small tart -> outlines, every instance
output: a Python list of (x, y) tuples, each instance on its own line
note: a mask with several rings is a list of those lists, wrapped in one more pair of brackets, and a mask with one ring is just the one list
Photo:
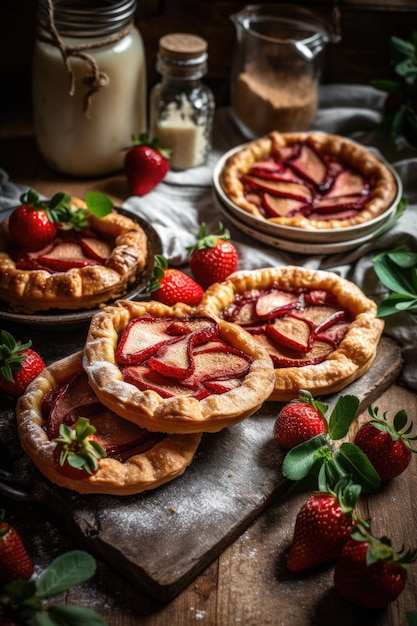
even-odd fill
[[(287, 401), (297, 397), (300, 390), (309, 390), (313, 396), (324, 395), (340, 391), (367, 371), (375, 358), (377, 346), (384, 327), (384, 322), (376, 317), (376, 304), (366, 296), (357, 286), (334, 273), (291, 266), (238, 272), (230, 276), (225, 282), (212, 285), (203, 296), (201, 307), (207, 314), (230, 318), (228, 314), (237, 302), (260, 302), (260, 296), (275, 297), (275, 310), (264, 310), (263, 321), (254, 323), (249, 319), (244, 322), (246, 328), (268, 351), (275, 364), (275, 386), (269, 400)], [(279, 332), (279, 343), (270, 340)]]
[[(220, 183), (227, 196), (235, 205), (258, 218), (274, 223), (309, 230), (344, 228), (368, 222), (386, 211), (392, 204), (398, 192), (397, 182), (391, 170), (380, 160), (362, 146), (343, 137), (318, 132), (304, 133), (281, 133), (274, 131), (267, 135), (248, 143), (228, 158), (220, 174)], [(271, 165), (276, 164), (282, 171), (272, 172)]]
[[(45, 269), (19, 269), (9, 252), (11, 243), (7, 218), (0, 223), (0, 299), (4, 300), (15, 312), (30, 313), (52, 309), (74, 310), (95, 308), (113, 299), (123, 296), (129, 287), (145, 269), (149, 261), (147, 239), (145, 232), (135, 221), (113, 210), (103, 218), (98, 218), (89, 213), (88, 219), (90, 228), (97, 239), (102, 240), (110, 247), (109, 256), (102, 263), (86, 265), (82, 267), (74, 267), (65, 271), (50, 272)], [(72, 198), (74, 206), (85, 207), (84, 202), (77, 198)], [(31, 253), (35, 261), (37, 254)]]
[[(115, 305), (107, 307), (93, 316), (85, 344), (83, 365), (93, 389), (103, 404), (123, 417), (151, 431), (174, 433), (215, 432), (239, 422), (256, 411), (270, 395), (274, 386), (274, 371), (268, 353), (247, 333), (238, 326), (219, 319), (209, 319), (208, 324), (215, 324), (218, 331), (218, 340), (225, 343), (226, 358), (237, 353), (247, 360), (247, 369), (231, 390), (214, 391), (200, 399), (191, 394), (189, 388), (176, 381), (179, 390), (167, 398), (162, 382), (160, 393), (151, 388), (141, 389), (124, 379), (123, 366), (117, 362), (116, 355), (122, 334), (131, 321), (149, 316), (154, 319), (178, 321), (185, 327), (201, 317), (199, 311), (180, 303), (172, 307), (153, 301), (143, 303), (119, 300)], [(166, 390), (171, 392), (172, 382), (167, 378)]]
[[(82, 352), (78, 352), (50, 365), (31, 383), (17, 405), (17, 422), (21, 445), (37, 468), (50, 480), (57, 485), (82, 493), (96, 493), (118, 495), (128, 495), (154, 489), (181, 475), (192, 461), (201, 439), (200, 434), (180, 435), (164, 435), (146, 451), (134, 454), (123, 462), (111, 457), (100, 458), (98, 471), (89, 477), (80, 479), (73, 479), (60, 472), (54, 461), (54, 451), (57, 445), (47, 435), (45, 421), (42, 414), (42, 403), (47, 393), (70, 381), (77, 375), (84, 374), (82, 366)], [(106, 416), (106, 432), (100, 432), (100, 421), (95, 424), (97, 429), (96, 435), (100, 443), (111, 441), (111, 433), (119, 439), (133, 438), (144, 433), (142, 429), (116, 415)]]

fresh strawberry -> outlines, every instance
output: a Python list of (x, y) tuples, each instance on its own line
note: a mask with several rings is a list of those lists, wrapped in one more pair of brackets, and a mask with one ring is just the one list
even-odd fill
[(417, 451), (411, 447), (411, 441), (416, 440), (417, 436), (411, 437), (410, 433), (413, 426), (412, 422), (408, 425), (408, 415), (403, 409), (395, 415), (393, 422), (387, 420), (386, 414), (382, 417), (378, 415), (378, 407), (369, 407), (368, 411), (372, 419), (361, 426), (353, 442), (366, 454), (382, 480), (390, 480), (401, 474), (409, 465), (411, 458), (411, 453)]
[(0, 356), (0, 389), (13, 396), (18, 397), (22, 395), (29, 383), (41, 373), (46, 366), (40, 355), (29, 347), (33, 344), (30, 341), (24, 344), (17, 340), (8, 332), (2, 329), (1, 333)]
[(127, 150), (124, 161), (124, 168), (131, 190), (134, 195), (142, 196), (150, 192), (157, 184), (163, 180), (170, 168), (170, 160), (171, 150), (161, 149), (159, 141), (156, 137), (150, 142), (146, 134), (142, 134), (137, 138), (132, 135), (132, 145)]
[(54, 453), (54, 460), (57, 467), (65, 476), (74, 479), (80, 479), (87, 478), (99, 469), (99, 459), (106, 457), (105, 451), (98, 441), (95, 434), (96, 430), (87, 418), (79, 417), (73, 427), (69, 427), (61, 423), (59, 430), (61, 436), (52, 440), (57, 444)]
[(27, 251), (33, 251), (40, 250), (53, 240), (57, 231), (57, 226), (51, 221), (47, 205), (39, 201), (39, 197), (34, 191), (30, 190), (19, 198), (23, 205), (16, 208), (11, 214), (9, 220), (9, 228), (11, 236), (18, 247)]
[(5, 520), (5, 511), (0, 509), (0, 582), (9, 582), (16, 579), (30, 579), (34, 572), (33, 564), (29, 556), (18, 532), (9, 524)]
[(228, 241), (230, 238), (230, 232), (220, 223), (218, 233), (211, 235), (206, 235), (206, 225), (202, 223), (199, 230), (197, 242), (192, 246), (186, 247), (190, 255), (190, 268), (193, 275), (197, 282), (205, 289), (214, 283), (223, 281), (231, 274), (238, 270), (238, 254), (234, 245)]
[(154, 294), (155, 299), (167, 305), (172, 306), (179, 302), (194, 306), (199, 304), (204, 292), (201, 286), (189, 276), (183, 272), (174, 268), (168, 268), (168, 262), (166, 258), (156, 254), (155, 261), (154, 279), (149, 287)]
[(349, 483), (342, 479), (335, 487), (335, 491), (319, 492), (310, 497), (301, 508), (296, 518), (292, 545), (287, 556), (287, 566), (292, 571), (302, 571), (326, 563), (335, 559), (339, 556), (344, 545), (348, 541), (355, 522), (353, 511), (361, 490), (360, 486)]
[(274, 425), (274, 439), (280, 446), (286, 449), (290, 449), (320, 434), (326, 433), (328, 428), (326, 419), (322, 409), (320, 403), (315, 401), (309, 392), (301, 390), (299, 399), (290, 402), (282, 408), (278, 415)]
[(364, 608), (384, 608), (397, 599), (403, 590), (407, 579), (407, 564), (417, 560), (417, 550), (397, 553), (393, 551), (390, 540), (385, 537), (379, 539), (370, 534), (369, 525), (358, 524), (352, 532), (351, 537), (345, 544), (335, 565), (334, 576), (334, 582), (337, 592), (347, 600)]

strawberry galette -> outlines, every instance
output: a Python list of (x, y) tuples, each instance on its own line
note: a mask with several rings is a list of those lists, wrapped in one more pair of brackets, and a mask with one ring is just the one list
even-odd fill
[(274, 370), (267, 351), (239, 326), (213, 317), (199, 314), (198, 310), (179, 303), (172, 308), (155, 301), (144, 303), (119, 300), (115, 305), (107, 307), (93, 316), (85, 344), (83, 364), (91, 385), (101, 402), (116, 413), (148, 430), (172, 433), (214, 432), (238, 422), (255, 412), (269, 396), (274, 386)]
[(275, 368), (275, 387), (270, 400), (286, 401), (296, 397), (301, 389), (308, 390), (315, 396), (337, 392), (362, 375), (371, 365), (375, 357), (377, 345), (384, 327), (384, 322), (376, 317), (376, 304), (365, 296), (361, 290), (352, 283), (331, 272), (289, 266), (285, 267), (236, 272), (224, 282), (213, 285), (205, 292), (200, 307), (210, 315), (215, 315), (243, 327), (268, 351)]
[[(21, 444), (37, 468), (54, 483), (81, 493), (101, 493), (117, 495), (130, 495), (153, 489), (181, 475), (192, 461), (201, 439), (201, 434), (172, 435), (150, 432), (120, 417), (100, 403), (91, 388), (82, 367), (82, 351), (54, 363), (48, 367), (33, 381), (17, 404), (17, 421)], [(62, 449), (60, 431), (63, 425), (72, 436), (80, 417), (96, 429), (94, 437), (102, 450), (96, 469), (88, 473), (81, 467), (70, 466), (66, 460), (61, 466)], [(81, 442), (77, 440), (77, 445), (71, 444), (78, 460), (82, 459)]]
[(266, 136), (248, 143), (228, 158), (220, 175), (220, 183), (229, 200), (242, 209), (257, 217), (277, 224), (306, 229), (326, 229), (343, 228), (368, 222), (390, 208), (398, 192), (396, 179), (390, 169), (379, 159), (363, 147), (343, 137), (321, 133), (280, 133), (275, 131)]
[[(0, 223), (0, 297), (16, 312), (29, 313), (53, 309), (66, 310), (90, 309), (122, 296), (143, 272), (148, 261), (148, 244), (146, 234), (139, 224), (122, 214), (113, 210), (103, 217), (98, 217), (87, 210), (84, 201), (66, 196), (69, 202), (68, 211), (78, 224), (78, 228), (69, 227), (67, 222), (56, 227), (51, 240), (40, 249), (29, 245), (35, 240), (35, 234), (25, 237), (28, 243), (23, 249), (11, 233), (12, 215)], [(35, 208), (25, 206), (29, 219)], [(35, 229), (39, 231), (39, 219)]]

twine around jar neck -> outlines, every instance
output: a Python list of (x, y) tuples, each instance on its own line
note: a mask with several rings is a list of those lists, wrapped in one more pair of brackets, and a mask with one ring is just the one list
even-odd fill
[(73, 96), (75, 92), (75, 78), (71, 63), (71, 57), (83, 59), (91, 72), (83, 78), (83, 82), (88, 88), (83, 100), (83, 111), (90, 120), (91, 114), (91, 103), (93, 95), (109, 85), (110, 80), (107, 74), (101, 71), (96, 60), (88, 51), (100, 48), (117, 42), (124, 38), (132, 29), (134, 25), (133, 21), (121, 30), (112, 35), (96, 41), (74, 46), (67, 45), (62, 38), (55, 24), (53, 0), (47, 0), (47, 18), (46, 22), (43, 26), (45, 32), (38, 34), (38, 39), (54, 46), (58, 48), (62, 56), (69, 78), (69, 95)]

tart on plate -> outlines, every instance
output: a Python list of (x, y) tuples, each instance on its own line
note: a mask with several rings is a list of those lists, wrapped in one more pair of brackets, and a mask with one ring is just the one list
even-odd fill
[(174, 433), (215, 432), (242, 420), (255, 412), (269, 396), (274, 386), (274, 372), (271, 360), (266, 350), (239, 326), (211, 316), (202, 315), (199, 310), (180, 303), (172, 307), (153, 301), (143, 303), (119, 300), (93, 316), (85, 343), (83, 365), (93, 389), (102, 403), (121, 416), (151, 431)]
[[(29, 386), (17, 404), (17, 422), (21, 445), (37, 468), (50, 480), (60, 486), (82, 493), (97, 493), (117, 495), (128, 495), (154, 489), (182, 474), (193, 459), (201, 439), (201, 434), (177, 435), (168, 435), (160, 433), (151, 433), (122, 418), (102, 405), (98, 400), (88, 383), (87, 377), (82, 368), (82, 351), (61, 359), (47, 367)], [(107, 454), (99, 460), (97, 471), (87, 476), (80, 469), (68, 473), (57, 461), (57, 451), (59, 444), (53, 441), (59, 434), (59, 427), (61, 423), (71, 427), (78, 417), (87, 415), (90, 423), (95, 427), (98, 441)], [(80, 472), (80, 478), (74, 477), (75, 472)]]
[[(87, 225), (78, 231), (59, 229), (53, 240), (40, 250), (24, 250), (15, 245), (9, 229), (9, 217), (0, 222), (0, 299), (5, 301), (13, 311), (24, 313), (47, 311), (52, 309), (63, 310), (91, 309), (124, 295), (129, 287), (145, 269), (148, 261), (147, 235), (139, 224), (114, 209), (108, 214), (100, 218), (86, 211)], [(85, 201), (71, 197), (71, 209), (86, 209)]]
[(344, 228), (359, 225), (372, 220), (390, 209), (398, 193), (397, 182), (389, 167), (364, 147), (343, 137), (319, 132), (301, 133), (281, 133), (274, 131), (267, 135), (244, 145), (227, 159), (220, 174), (219, 182), (228, 199), (238, 207), (258, 218), (267, 220), (272, 223), (303, 229), (315, 230)]
[(214, 315), (245, 328), (269, 353), (275, 367), (275, 386), (269, 400), (287, 401), (297, 397), (301, 389), (310, 391), (313, 396), (324, 395), (340, 391), (367, 371), (375, 358), (377, 346), (384, 327), (384, 322), (376, 317), (376, 304), (366, 296), (357, 286), (334, 273), (290, 266), (249, 271), (241, 271), (231, 275), (225, 282), (214, 284), (206, 291), (201, 302), (201, 308), (208, 315)]

